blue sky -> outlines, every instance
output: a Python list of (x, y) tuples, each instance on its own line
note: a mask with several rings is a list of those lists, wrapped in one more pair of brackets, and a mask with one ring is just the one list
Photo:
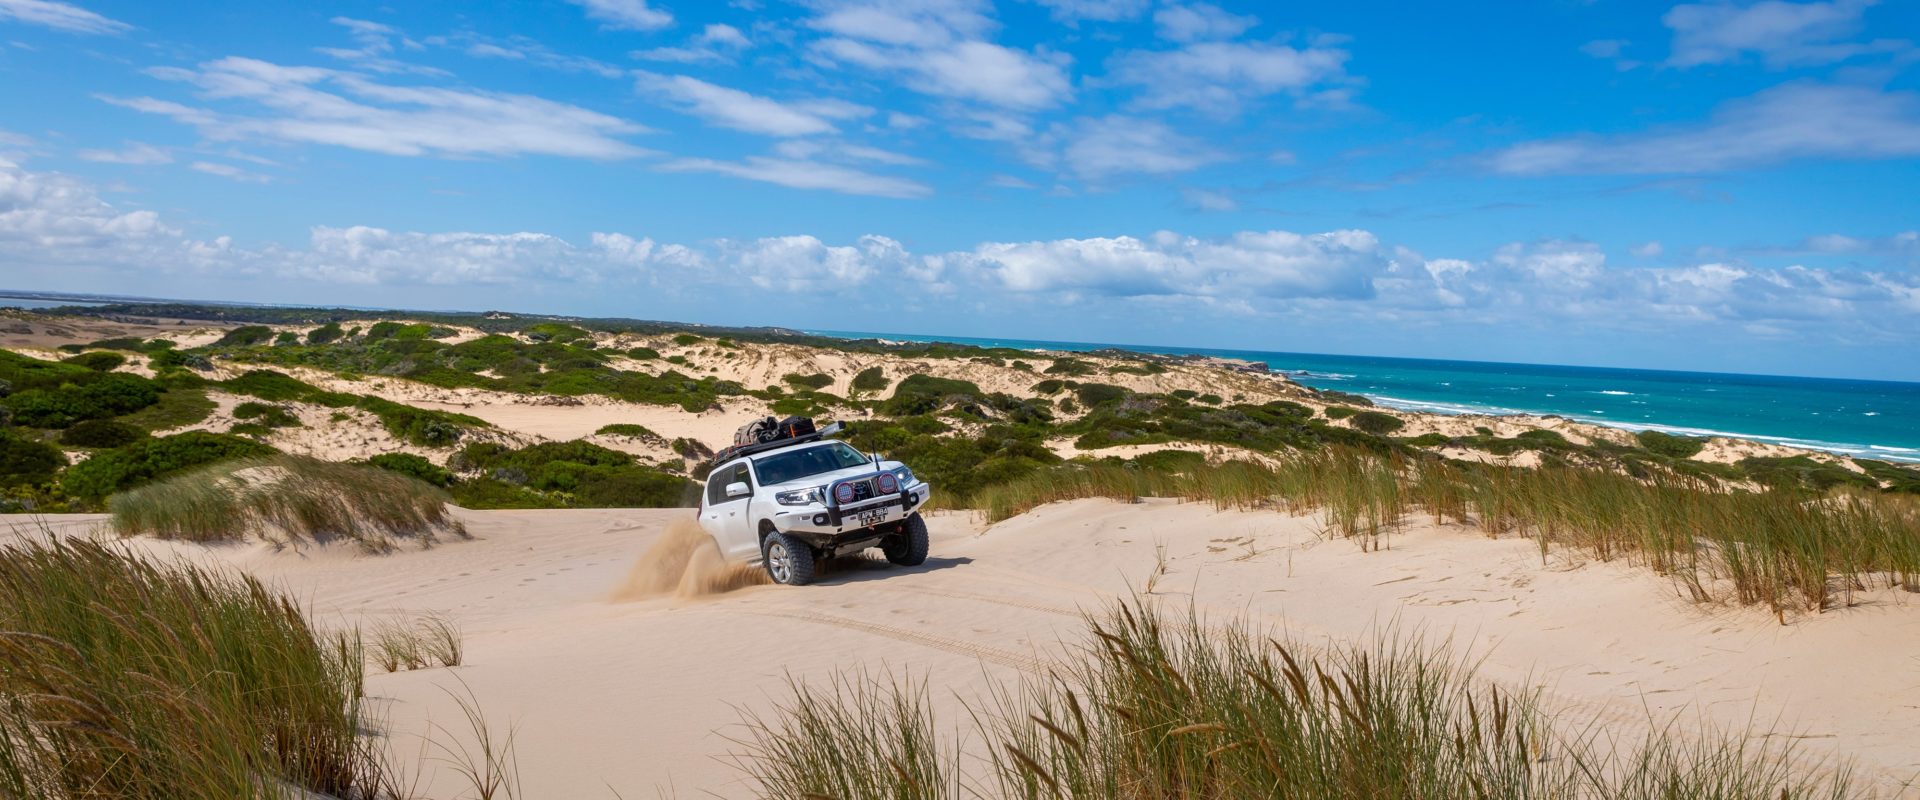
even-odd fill
[(551, 0), (473, 8), (441, 3), (230, 3), (0, 0), (0, 287), (299, 303), (512, 310), (799, 327), (1920, 380), (1920, 1), (1637, 3), (1569, 0), (1440, 6), (1377, 2), (1311, 5), (1153, 0)]

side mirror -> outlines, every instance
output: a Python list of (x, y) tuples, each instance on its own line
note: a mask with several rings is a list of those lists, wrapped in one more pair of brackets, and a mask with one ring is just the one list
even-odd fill
[(725, 488), (726, 496), (730, 498), (743, 497), (751, 494), (751, 489), (747, 483), (743, 482), (734, 482), (729, 484)]

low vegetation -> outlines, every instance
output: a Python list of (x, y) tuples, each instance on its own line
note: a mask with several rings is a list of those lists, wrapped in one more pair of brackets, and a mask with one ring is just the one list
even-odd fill
[(1639, 444), (1646, 449), (1659, 455), (1675, 458), (1690, 458), (1703, 450), (1705, 441), (1697, 438), (1677, 436), (1654, 430), (1639, 431), (1635, 437)]
[(429, 613), (409, 619), (404, 618), (385, 621), (374, 628), (371, 638), (370, 654), (374, 663), (386, 672), (460, 666), (464, 661), (464, 645), (459, 627), (446, 615)]
[(368, 458), (366, 463), (370, 466), (408, 476), (442, 488), (452, 486), (456, 479), (452, 472), (419, 455), (408, 453), (381, 453)]
[(1674, 472), (1642, 476), (1574, 467), (1508, 468), (1386, 456), (1343, 447), (1279, 458), (1274, 466), (1234, 461), (1215, 466), (1188, 465), (1175, 472), (1120, 465), (1069, 465), (1043, 470), (975, 493), (971, 502), (997, 521), (1049, 502), (1088, 497), (1128, 500), (1152, 496), (1211, 502), (1222, 508), (1274, 507), (1294, 513), (1321, 513), (1332, 532), (1374, 548), (1413, 515), (1477, 527), (1490, 536), (1519, 535), (1538, 540), (1543, 556), (1551, 547), (1566, 547), (1604, 560), (1625, 559), (1674, 578), (1695, 598), (1764, 605), (1779, 613), (1847, 605), (1857, 591), (1880, 586), (1920, 590), (1920, 503), (1899, 494), (1862, 492), (1822, 495), (1801, 489), (1731, 490)]
[(665, 444), (666, 440), (656, 433), (642, 425), (630, 423), (614, 423), (603, 426), (595, 431), (595, 435), (604, 436), (613, 436), (633, 439), (652, 444)]
[(881, 367), (874, 366), (863, 369), (852, 378), (850, 385), (851, 392), (858, 394), (872, 394), (885, 390), (890, 384)]
[(297, 456), (233, 460), (115, 495), (109, 502), (115, 528), (124, 535), (147, 534), (162, 538), (206, 541), (258, 539), (286, 545), (351, 541), (371, 552), (387, 552), (404, 540), (430, 545), (438, 534), (465, 534), (462, 525), (448, 510), (448, 495), (436, 486), (410, 476), (372, 466), (329, 462)]
[(645, 465), (630, 454), (580, 440), (540, 443), (517, 449), (495, 443), (476, 443), (465, 446), (448, 463), (459, 478), (450, 488), (456, 503), (467, 508), (550, 508), (677, 507), (692, 505), (698, 488), (687, 478)]
[(833, 384), (832, 376), (822, 373), (805, 374), (789, 373), (782, 378), (784, 383), (796, 389), (803, 390), (819, 391)]
[(1750, 745), (1744, 735), (1685, 742), (1655, 728), (1641, 734), (1562, 724), (1531, 695), (1516, 695), (1480, 680), (1449, 651), (1387, 636), (1379, 643), (1315, 651), (1239, 627), (1216, 628), (1196, 619), (1173, 620), (1136, 599), (1089, 621), (1084, 656), (1047, 676), (996, 687), (971, 702), (972, 726), (961, 733), (980, 755), (963, 762), (958, 741), (931, 711), (924, 684), (842, 677), (829, 692), (795, 682), (791, 698), (764, 715), (750, 713), (737, 759), (764, 797), (872, 798), (1273, 798), (1750, 798), (1754, 800), (1849, 797), (1854, 790), (1845, 767), (1801, 759), (1787, 746)]
[(57, 800), (208, 800), (302, 796), (385, 799), (399, 796), (374, 740), (360, 735), (370, 723), (362, 709), (362, 655), (355, 639), (320, 635), (303, 619), (295, 603), (248, 577), (182, 564), (161, 565), (132, 558), (109, 545), (77, 540), (0, 546), (0, 684), (0, 797)]
[(204, 432), (190, 432), (164, 437), (142, 439), (124, 446), (100, 452), (66, 470), (59, 480), (59, 486), (67, 496), (83, 504), (98, 505), (113, 494), (210, 464), (232, 459), (269, 456), (276, 452), (272, 447), (240, 437)]

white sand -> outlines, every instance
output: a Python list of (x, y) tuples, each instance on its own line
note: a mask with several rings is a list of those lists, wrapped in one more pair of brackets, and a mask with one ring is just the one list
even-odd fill
[(1863, 778), (1888, 782), (1920, 775), (1918, 673), (1910, 643), (1920, 640), (1920, 606), (1910, 594), (1861, 595), (1861, 605), (1779, 623), (1763, 610), (1693, 605), (1665, 580), (1641, 568), (1540, 553), (1532, 542), (1418, 525), (1390, 538), (1383, 552), (1363, 553), (1352, 543), (1319, 539), (1315, 521), (1272, 513), (1219, 512), (1198, 504), (1079, 502), (1049, 506), (981, 532), (968, 514), (937, 515), (932, 558), (919, 569), (862, 568), (805, 588), (761, 586), (709, 598), (614, 602), (637, 558), (683, 510), (464, 512), (476, 539), (383, 557), (353, 556), (343, 549), (293, 554), (251, 545), (209, 548), (136, 540), (139, 549), (223, 560), (277, 583), (306, 601), (327, 626), (427, 611), (448, 613), (465, 630), (466, 666), (371, 676), (367, 688), (389, 723), (397, 755), (424, 774), (423, 788), (433, 797), (458, 797), (461, 788), (443, 763), (416, 763), (422, 734), (465, 730), (451, 693), (472, 692), (496, 725), (514, 724), (526, 797), (651, 797), (656, 789), (685, 796), (749, 794), (724, 758), (741, 707), (761, 708), (785, 695), (788, 676), (812, 684), (845, 669), (926, 676), (945, 725), (966, 723), (957, 696), (975, 697), (987, 681), (1030, 675), (1082, 634), (1078, 615), (1145, 585), (1163, 545), (1169, 562), (1155, 595), (1180, 610), (1190, 601), (1219, 621), (1239, 616), (1313, 640), (1362, 640), (1386, 627), (1451, 641), (1481, 657), (1486, 679), (1538, 687), (1574, 721), (1593, 719), (1631, 731), (1651, 718), (1745, 729), (1750, 722), (1797, 739), (1804, 752), (1859, 758)]

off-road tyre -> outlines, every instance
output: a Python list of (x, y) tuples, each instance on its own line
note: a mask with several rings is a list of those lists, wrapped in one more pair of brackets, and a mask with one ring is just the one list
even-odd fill
[(912, 567), (921, 565), (927, 557), (929, 548), (929, 536), (926, 524), (919, 513), (913, 513), (903, 523), (901, 531), (882, 540), (880, 547), (888, 561), (896, 565)]
[(806, 585), (814, 580), (816, 569), (814, 553), (808, 545), (799, 539), (777, 532), (769, 534), (762, 542), (763, 563), (770, 578), (776, 583), (794, 586)]

